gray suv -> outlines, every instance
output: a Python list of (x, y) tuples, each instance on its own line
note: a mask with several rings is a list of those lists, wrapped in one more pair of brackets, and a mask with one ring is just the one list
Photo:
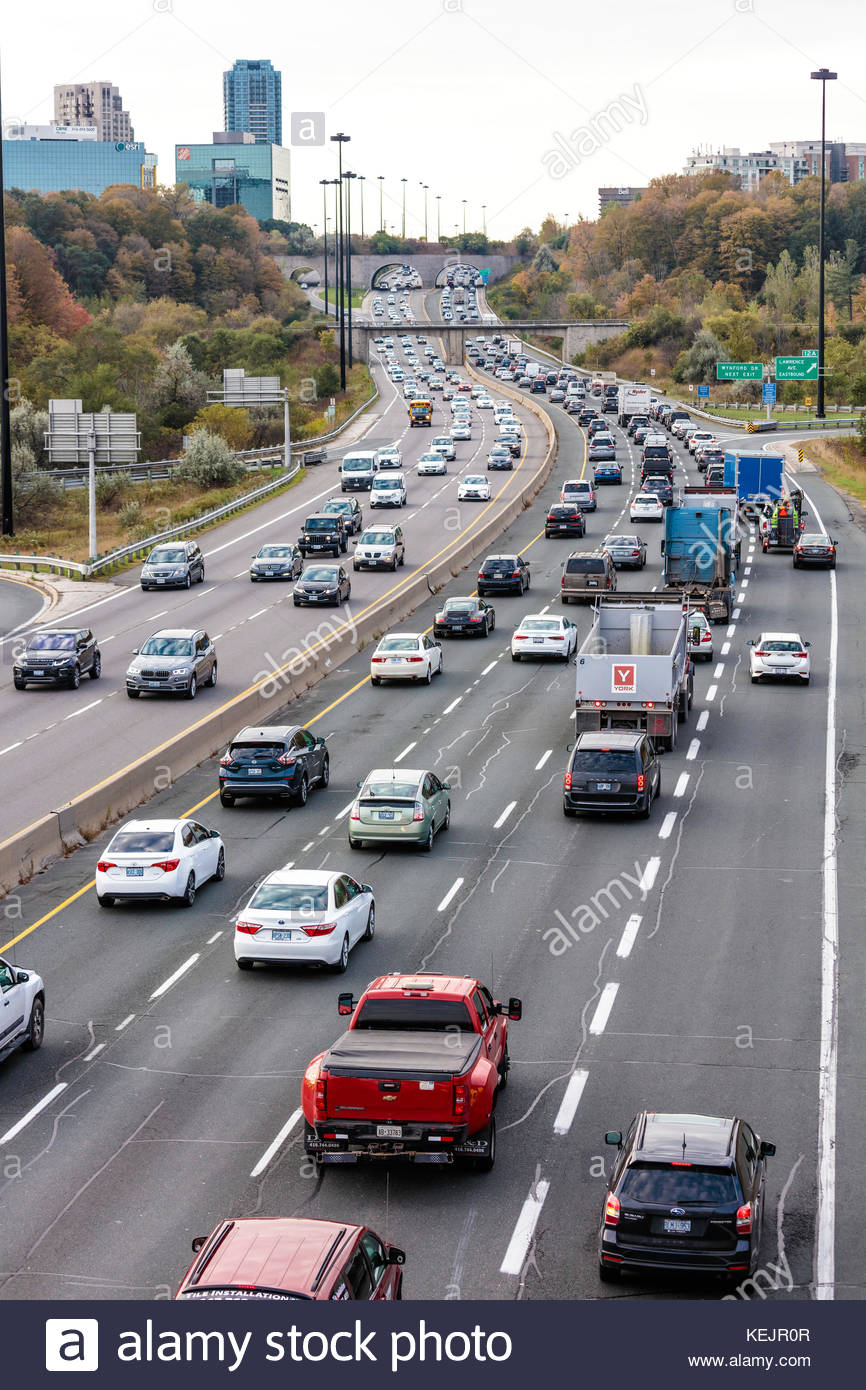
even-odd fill
[(353, 568), (356, 572), (364, 568), (386, 568), (393, 571), (404, 564), (404, 541), (402, 528), (398, 525), (370, 527), (364, 531), (357, 541), (353, 558)]
[(196, 541), (176, 541), (157, 546), (149, 555), (141, 571), (140, 582), (142, 591), (157, 587), (184, 587), (188, 589), (195, 582), (203, 582), (205, 575), (204, 557)]
[(165, 692), (182, 695), (194, 700), (199, 686), (215, 686), (217, 682), (217, 658), (213, 643), (205, 631), (190, 629), (167, 629), (159, 631), (148, 638), (141, 648), (134, 651), (134, 659), (126, 672), (126, 690), (129, 698), (137, 700), (142, 692)]

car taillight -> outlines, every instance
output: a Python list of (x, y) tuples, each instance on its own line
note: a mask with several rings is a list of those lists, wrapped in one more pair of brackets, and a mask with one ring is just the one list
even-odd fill
[(97, 863), (97, 872), (105, 872), (118, 866), (112, 861), (102, 861), (102, 860)]
[(572, 773), (567, 771), (564, 775), (564, 790), (571, 790), (572, 786)]
[(484, 617), (480, 615), (476, 615), (469, 618), (469, 623), (480, 623), (484, 621)]
[(477, 575), (478, 580), (482, 580), (486, 577), (485, 576), (483, 571), (479, 571)]
[(423, 803), (419, 801), (414, 802), (413, 818), (413, 822), (419, 822), (424, 820), (424, 810)]
[(645, 791), (646, 785), (646, 778), (644, 773), (639, 773), (637, 776), (637, 791), (641, 792)]
[(242, 920), (238, 920), (236, 924), (236, 931), (253, 936), (261, 929), (260, 925), (255, 923)]
[(564, 574), (561, 579), (561, 587), (564, 587), (566, 582)]
[(372, 656), (372, 663), (385, 663), (386, 658), (379, 656)]
[(161, 870), (166, 873), (174, 872), (178, 867), (180, 862), (179, 858), (175, 858), (162, 861), (154, 862), (150, 867)]
[(294, 765), (296, 758), (295, 754), (287, 751), (276, 759), (277, 763), (286, 767)]
[(410, 662), (421, 662), (424, 658), (420, 656), (411, 656), (406, 659)]
[(549, 636), (549, 640), (560, 641), (564, 641), (565, 639), (563, 635), (548, 634)]
[(605, 1205), (604, 1214), (604, 1224), (608, 1226), (617, 1226), (620, 1216), (620, 1202), (617, 1196), (612, 1193), (608, 1193)]
[(805, 659), (808, 654), (805, 650), (797, 652), (793, 655), (798, 659)]
[(738, 1235), (743, 1235), (750, 1234), (752, 1230), (752, 1210), (751, 1203), (746, 1203), (738, 1208), (736, 1216), (736, 1226)]
[(321, 924), (314, 926), (301, 928), (308, 937), (318, 937), (330, 934), (336, 929), (338, 923), (334, 922), (329, 924)]
[(527, 640), (527, 635), (518, 633), (514, 635), (514, 640)]
[(327, 1083), (325, 1078), (318, 1077), (315, 1084), (314, 1105), (314, 1118), (318, 1121), (324, 1121), (326, 1118), (326, 1109)]
[(228, 766), (232, 765), (234, 761), (231, 755), (227, 753), (220, 760), (220, 766)]
[(360, 820), (360, 810), (359, 805), (357, 802), (353, 804), (350, 814), (350, 820)]
[(512, 577), (515, 578), (519, 578), (520, 576), (520, 571), (516, 569), (512, 572)]
[(639, 557), (640, 553), (640, 551), (636, 549), (632, 551), (632, 557)]
[(468, 1107), (468, 1087), (462, 1083), (455, 1083), (453, 1091), (453, 1113), (455, 1117), (462, 1116), (466, 1114)]
[(707, 630), (709, 631), (704, 632), (701, 638), (701, 643), (712, 643), (712, 639), (713, 640), (711, 631)]

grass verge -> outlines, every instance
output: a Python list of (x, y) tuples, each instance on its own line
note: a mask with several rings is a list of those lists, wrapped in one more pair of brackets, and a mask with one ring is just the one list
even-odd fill
[(828, 483), (852, 497), (862, 504), (866, 504), (866, 458), (857, 439), (809, 439), (798, 441), (803, 446), (807, 457), (819, 470)]

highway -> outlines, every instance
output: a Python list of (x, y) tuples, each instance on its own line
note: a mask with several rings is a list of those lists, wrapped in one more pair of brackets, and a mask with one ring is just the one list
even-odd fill
[[(532, 564), (532, 589), (522, 598), (496, 598), (497, 630), (486, 642), (448, 642), (445, 675), (430, 688), (369, 687), (369, 650), (352, 657), (291, 709), (330, 745), (332, 781), (302, 809), (218, 806), (216, 762), (207, 763), (153, 798), (152, 815), (195, 813), (227, 841), (227, 878), (202, 890), (192, 911), (150, 906), (99, 912), (90, 882), (104, 840), (77, 852), (7, 899), (3, 954), (42, 973), (48, 989), (46, 1046), (7, 1059), (0, 1085), (0, 1146), (7, 1221), (0, 1259), (3, 1298), (169, 1298), (189, 1260), (189, 1242), (225, 1216), (306, 1214), (363, 1221), (406, 1249), (405, 1298), (716, 1298), (720, 1291), (659, 1278), (600, 1285), (594, 1249), (610, 1156), (602, 1137), (644, 1107), (743, 1116), (778, 1147), (770, 1168), (761, 1264), (770, 1270), (772, 1300), (822, 1296), (864, 1297), (856, 1224), (848, 1222), (863, 1143), (862, 1068), (866, 968), (859, 907), (865, 829), (861, 777), (864, 671), (859, 611), (866, 546), (843, 501), (814, 473), (802, 477), (810, 503), (840, 543), (839, 572), (794, 572), (789, 559), (747, 544), (732, 624), (715, 628), (716, 660), (696, 668), (694, 709), (676, 751), (663, 757), (662, 795), (649, 822), (561, 815), (561, 776), (571, 735), (574, 667), (511, 663), (509, 632), (524, 614), (558, 606), (559, 566), (571, 543), (543, 539), (543, 512), (566, 478), (586, 473), (585, 437), (569, 416), (550, 405), (561, 452), (554, 476), (495, 548), (521, 551)], [(498, 997), (523, 996), (524, 1020), (512, 1027), (510, 1085), (498, 1104), (498, 1163), (487, 1176), (436, 1168), (330, 1168), (317, 1178), (304, 1158), (297, 1106), (304, 1065), (341, 1032), (335, 996), (393, 968), (478, 973)], [(231, 946), (232, 917), (259, 876), (282, 863), (346, 869), (376, 889), (377, 937), (357, 948), (341, 981), (325, 973), (235, 969)], [(372, 766), (429, 767), (453, 783), (453, 824), (428, 857), (397, 849), (349, 855), (345, 822), (356, 784)], [(812, 642), (813, 676), (809, 688), (750, 686), (745, 641), (765, 628), (794, 628)], [(637, 452), (617, 429), (626, 485), (601, 489), (583, 549), (617, 526), (634, 484)], [(650, 564), (627, 584), (650, 590), (660, 582), (658, 528), (646, 526)], [(475, 567), (448, 585), (449, 595), (473, 591)], [(429, 628), (435, 606), (431, 598), (406, 626)], [(677, 445), (679, 467), (694, 481), (693, 464)], [(589, 610), (569, 608), (585, 636)], [(238, 571), (247, 553), (238, 540), (230, 564)], [(838, 959), (827, 965), (832, 933), (838, 930)]]

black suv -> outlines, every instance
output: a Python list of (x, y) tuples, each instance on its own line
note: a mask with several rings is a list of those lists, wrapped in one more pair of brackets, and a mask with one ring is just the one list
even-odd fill
[(761, 1141), (745, 1120), (686, 1114), (641, 1112), (633, 1121), (624, 1139), (619, 1130), (606, 1133), (606, 1142), (618, 1148), (602, 1216), (598, 1248), (600, 1278), (605, 1282), (617, 1281), (621, 1270), (638, 1268), (717, 1274), (736, 1284), (749, 1276), (757, 1266), (763, 1211), (764, 1159), (775, 1154), (775, 1145)]
[(57, 685), (78, 688), (82, 674), (88, 674), (93, 681), (101, 676), (101, 654), (91, 629), (58, 628), (41, 630), (28, 637), (24, 651), (13, 661), (13, 682), (16, 690), (24, 690), (28, 684)]
[(576, 503), (568, 502), (554, 504), (550, 506), (545, 522), (545, 538), (556, 536), (573, 537), (584, 537), (586, 530), (586, 525), (584, 512)]
[(486, 557), (478, 572), (477, 581), (477, 593), (481, 598), (489, 593), (516, 591), (521, 595), (530, 589), (530, 572), (528, 563), (519, 555), (491, 555)]
[(348, 535), (345, 519), (342, 514), (321, 512), (307, 517), (304, 522), (301, 534), (298, 539), (298, 547), (303, 555), (329, 552), (336, 558), (348, 550)]
[(588, 425), (593, 419), (597, 418), (598, 412), (593, 408), (584, 405), (579, 412), (577, 421), (578, 425), (582, 427)]
[(237, 797), (279, 796), (302, 805), (306, 803), (310, 786), (314, 784), (327, 788), (329, 781), (329, 753), (324, 739), (315, 737), (298, 726), (245, 727), (231, 742), (219, 765), (220, 802), (225, 807), (232, 807)]
[(579, 811), (630, 812), (643, 818), (649, 818), (653, 801), (661, 794), (661, 773), (659, 760), (652, 741), (644, 732), (603, 730), (582, 733), (573, 746), (563, 784), (563, 811), (566, 816), (575, 816)]

